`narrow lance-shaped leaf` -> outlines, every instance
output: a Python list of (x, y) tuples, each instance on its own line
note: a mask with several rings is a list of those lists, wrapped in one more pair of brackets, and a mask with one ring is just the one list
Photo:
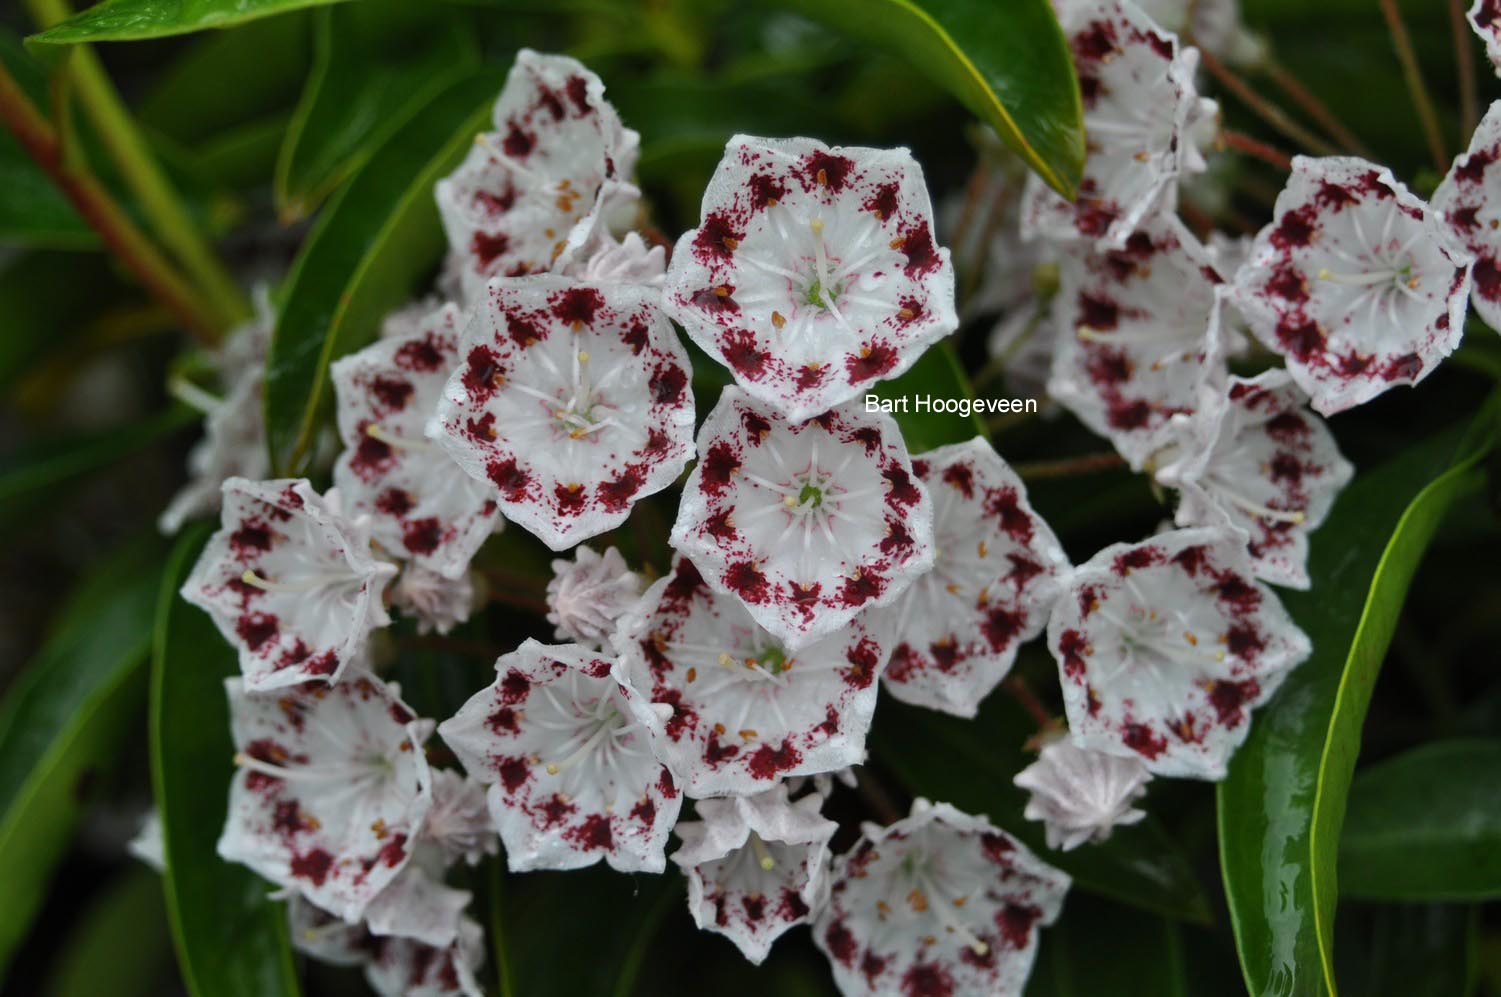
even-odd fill
[(343, 0), (105, 0), (27, 39), (28, 45), (63, 45), (109, 41), (136, 41), (231, 27), (235, 25), (296, 10), (336, 3)]

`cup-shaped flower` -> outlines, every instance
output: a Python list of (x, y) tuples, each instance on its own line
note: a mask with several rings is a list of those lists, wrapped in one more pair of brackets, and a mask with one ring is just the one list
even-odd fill
[(623, 682), (648, 694), (637, 705), (637, 715), (658, 755), (678, 777), (686, 794), (696, 797), (756, 793), (773, 787), (781, 778), (827, 772), (861, 762), (877, 698), (877, 679), (891, 651), (889, 632), (868, 612), (854, 617), (837, 632), (795, 649), (760, 626), (740, 600), (712, 590), (690, 559), (678, 557), (671, 574), (653, 584), (637, 607), (621, 619), (615, 640)]
[(1254, 63), (1263, 56), (1264, 45), (1246, 27), (1242, 20), (1240, 0), (1136, 0), (1139, 7), (1167, 32), (1187, 36), (1197, 46), (1227, 61), (1235, 63)]
[(211, 537), (180, 592), (185, 599), (207, 611), (224, 637), (236, 648), (248, 690), (260, 690), (298, 684), (316, 678), (333, 683), (363, 649), (372, 630), (390, 623), (382, 602), (382, 592), (397, 567), (372, 557), (367, 524), (345, 518), (331, 498), (320, 497), (305, 480), (284, 479), (259, 481), (231, 478), (223, 485), (222, 528)]
[(649, 245), (637, 232), (629, 232), (619, 241), (607, 232), (602, 232), (580, 251), (573, 263), (564, 269), (565, 274), (587, 282), (602, 283), (626, 283), (659, 286), (664, 283), (666, 270), (666, 248), (660, 244)]
[(1035, 958), (1039, 929), (1057, 919), (1071, 879), (1035, 857), (1025, 846), (981, 817), (968, 816), (949, 805), (918, 799), (909, 816), (886, 827), (867, 824), (857, 845), (834, 861), (830, 900), (814, 921), (814, 939), (830, 960), (838, 987), (846, 997), (883, 997), (890, 994), (979, 994), (1020, 997)]
[(561, 268), (596, 235), (612, 202), (638, 194), (628, 180), (637, 156), (639, 135), (623, 126), (615, 109), (604, 98), (604, 85), (596, 75), (572, 58), (520, 50), (493, 111), (494, 132), (481, 134), (458, 170), (436, 184), (436, 198), (449, 243), (460, 259), (464, 294), (467, 301), (478, 301), (489, 278), (544, 272)]
[(1004, 678), (1014, 662), (1019, 645), (1042, 632), (1069, 565), (1063, 549), (1050, 528), (1029, 506), (1023, 482), (985, 440), (978, 438), (966, 443), (949, 445), (914, 458), (913, 467), (934, 501), (935, 567), (914, 581), (892, 609), (897, 643), (881, 682), (897, 700), (973, 718), (981, 701)]
[(807, 138), (778, 140), (733, 136), (705, 194), (700, 227), (683, 235), (672, 255), (666, 283), (666, 308), (701, 348), (727, 366), (746, 393), (795, 421), (819, 414), (908, 369), (927, 346), (956, 329), (953, 271), (947, 250), (934, 245), (932, 209), (920, 167), (905, 149), (832, 148)]
[(477, 982), (476, 971), (485, 964), (484, 930), (474, 921), (466, 917), (461, 920), (457, 941), (446, 947), (438, 948), (415, 939), (399, 937), (377, 937), (372, 940), (371, 953), (364, 967), (365, 980), (378, 997), (483, 997), (484, 991)]
[(231, 785), (228, 818), (217, 848), (221, 858), (246, 865), (271, 882), (295, 891), (320, 908), (352, 923), (363, 917), (370, 902), (404, 869), (431, 805), (431, 775), (422, 749), (431, 724), (420, 720), (401, 702), (397, 688), (353, 667), (342, 682), (331, 687), (319, 681), (266, 692), (252, 692), (239, 677), (226, 680), (237, 769)]
[(425, 438), (426, 425), (435, 411), (451, 374), (459, 367), (459, 327), (463, 316), (456, 305), (446, 304), (425, 316), (411, 334), (383, 338), (333, 363), (330, 373), (338, 398), (338, 426), (345, 449), (334, 465), (334, 480), (349, 515), (369, 516), (372, 537), (390, 553), (451, 579), (466, 574), (471, 558), (499, 524), (498, 492), (489, 481), (469, 477), (443, 448)]
[(1326, 416), (1369, 401), (1397, 384), (1417, 384), (1456, 348), (1461, 338), (1470, 284), (1469, 258), (1439, 217), (1386, 170), (1355, 157), (1294, 158), (1291, 179), (1276, 200), (1274, 221), (1258, 234), (1250, 256), (1236, 273), (1230, 296), (1254, 334), (1267, 347), (1283, 354), (1293, 379), (1311, 396), (1313, 408)]
[[(1468, 150), (1456, 159), (1451, 169), (1434, 194), (1430, 207), (1441, 215), (1455, 238), (1473, 254), (1471, 299), (1478, 314), (1493, 330), (1501, 331), (1501, 164), (1501, 100), (1492, 105), (1473, 134)], [(1492, 29), (1501, 33), (1501, 22)]]
[(433, 803), (422, 832), (422, 840), (432, 844), (440, 853), (445, 864), (453, 864), (461, 859), (470, 865), (476, 865), (486, 854), (494, 854), (498, 848), (497, 831), (488, 809), (485, 784), (473, 778), (467, 778), (452, 770), (433, 771)]
[(1054, 609), (1048, 632), (1049, 647), (1058, 663), (1071, 736), (1078, 746), (1141, 760), (1152, 774), (1217, 780), (1224, 777), (1229, 757), (1247, 736), (1251, 710), (1271, 696), (1289, 671), (1309, 656), (1311, 645), (1269, 588), (1254, 579), (1244, 533), (1227, 528), (1175, 530), (1136, 544), (1113, 544), (1075, 570)]
[[(411, 939), (436, 948), (446, 948), (457, 940), (464, 912), (473, 896), (469, 892), (447, 886), (441, 881), (441, 870), (435, 860), (424, 863), (421, 849), (425, 842), (419, 842), (413, 860), (371, 900), (364, 913), (364, 920), (373, 935)], [(423, 865), (435, 865), (431, 874)]]
[(912, 472), (910, 459), (894, 420), (851, 403), (804, 422), (790, 422), (732, 386), (727, 387), (699, 433), (699, 461), (686, 484), (671, 538), (672, 546), (692, 559), (712, 588), (740, 599), (758, 623), (794, 651), (840, 628), (867, 606), (888, 606), (933, 563), (932, 508), (927, 492)]
[(497, 680), (472, 698), (438, 730), (472, 777), (490, 785), (488, 801), (512, 870), (581, 868), (603, 860), (618, 871), (664, 871), (666, 840), (681, 808), (682, 795), (671, 773), (652, 753), (647, 733), (636, 716), (643, 694), (611, 673), (612, 661), (580, 645), (544, 645), (530, 639), (496, 662)]
[(419, 635), (434, 632), (445, 635), (455, 626), (467, 621), (474, 609), (475, 589), (471, 576), (467, 573), (451, 579), (408, 562), (391, 590), (391, 604), (402, 614), (415, 618)]
[(1203, 382), (1222, 383), (1226, 373), (1220, 334), (1220, 278), (1202, 244), (1173, 215), (1154, 216), (1118, 250), (1095, 251), (1086, 246), (1074, 247), (1061, 257), (1059, 294), (1053, 309), (1058, 326), (1049, 393), (1091, 429), (1109, 439), (1136, 470), (1166, 441), (1172, 416), (1194, 410)]
[(587, 546), (579, 546), (573, 559), (557, 559), (552, 562), (553, 577), (547, 585), (548, 621), (554, 625), (558, 640), (575, 642), (599, 649), (606, 647), (620, 617), (639, 599), (645, 583), (641, 576), (629, 569), (618, 549), (610, 547), (602, 556)]
[(429, 432), (471, 476), (496, 485), (505, 517), (529, 530), (557, 551), (624, 523), (635, 501), (670, 485), (693, 454), (694, 406), (688, 357), (660, 306), (660, 294), (652, 288), (627, 284), (588, 284), (553, 275), (494, 281), (469, 317), (461, 342), (462, 364), (449, 381)]
[(753, 796), (702, 800), (695, 805), (701, 821), (679, 823), (675, 830), (684, 843), (671, 857), (688, 879), (688, 905), (697, 927), (727, 936), (754, 965), (763, 962), (775, 940), (792, 927), (808, 921), (812, 912), (823, 904), (828, 890), (829, 842), (839, 825), (819, 815), (823, 797), (811, 793), (791, 803), (784, 785)]
[(1088, 842), (1104, 841), (1115, 827), (1134, 824), (1144, 819), (1147, 813), (1132, 806), (1144, 794), (1151, 775), (1140, 760), (1103, 753), (1078, 746), (1063, 734), (1045, 743), (1037, 759), (1014, 777), (1013, 783), (1031, 794), (1023, 814), (1028, 820), (1043, 821), (1048, 848), (1068, 851)]
[(1501, 76), (1501, 0), (1475, 0), (1467, 14), (1468, 21), (1483, 42), (1488, 56), (1497, 73)]
[(1025, 232), (1059, 240), (1097, 242), (1120, 248), (1146, 218), (1158, 211), (1182, 174), (1205, 168), (1190, 128), (1199, 121), (1213, 118), (1211, 103), (1198, 98), (1193, 80), (1199, 54), (1193, 48), (1181, 49), (1175, 36), (1165, 32), (1129, 0), (1075, 0), (1061, 5), (1060, 20), (1071, 47), (1084, 101), (1084, 126), (1090, 142), (1076, 201), (1070, 203), (1033, 176), (1029, 181), (1023, 212)]
[(1342, 457), (1332, 433), (1321, 419), (1306, 408), (1306, 397), (1285, 371), (1273, 369), (1251, 379), (1230, 377), (1228, 390), (1210, 396), (1195, 414), (1174, 420), (1175, 441), (1157, 455), (1156, 481), (1181, 493), (1175, 519), (1178, 526), (1233, 527), (1246, 533), (1255, 576), (1272, 583), (1305, 590), (1310, 585), (1306, 567), (1310, 533), (1322, 523), (1338, 494), (1353, 475), (1353, 467)]

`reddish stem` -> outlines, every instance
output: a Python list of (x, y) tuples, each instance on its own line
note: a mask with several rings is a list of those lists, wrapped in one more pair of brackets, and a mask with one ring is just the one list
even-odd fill
[(1025, 480), (1074, 476), (1112, 470), (1126, 466), (1124, 459), (1117, 453), (1102, 453), (1054, 461), (1030, 462), (1013, 465), (1013, 470)]
[(1285, 111), (1256, 92), (1250, 84), (1206, 50), (1200, 50), (1202, 65), (1219, 83), (1225, 87), (1269, 126), (1290, 140), (1310, 151), (1323, 155), (1334, 155), (1339, 152), (1335, 147), (1292, 119)]
[(1380, 5), (1388, 26), (1406, 84), (1422, 127), (1436, 169), (1441, 173), (1446, 172), (1449, 166), (1436, 114), (1421, 71), (1412, 42), (1395, 0), (1380, 0)]
[(1465, 19), (1463, 0), (1451, 0), (1448, 4), (1454, 45), (1459, 88), (1459, 105), (1463, 134), (1470, 135), (1475, 131), (1478, 123), (1477, 83), (1473, 55), (1473, 35)]
[(1285, 153), (1268, 144), (1238, 132), (1224, 128), (1219, 135), (1228, 148), (1257, 159), (1285, 172), (1290, 172), (1292, 168), (1291, 158)]
[(1373, 159), (1370, 149), (1335, 115), (1333, 111), (1288, 70), (1274, 61), (1268, 60), (1263, 68), (1275, 83), (1306, 113), (1317, 122), (1337, 141), (1356, 154)]
[(1055, 716), (1036, 695), (1022, 676), (1012, 675), (1003, 682), (1003, 687), (1030, 715), (1040, 730), (1053, 726), (1056, 720)]

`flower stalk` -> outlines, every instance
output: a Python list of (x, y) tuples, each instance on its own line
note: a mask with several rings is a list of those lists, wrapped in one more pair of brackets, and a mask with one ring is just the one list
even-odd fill
[(1401, 68), (1436, 169), (1441, 173), (1446, 171), (1449, 163), (1433, 104), (1419, 66), (1409, 33), (1394, 0), (1381, 0), (1381, 9), (1387, 23)]

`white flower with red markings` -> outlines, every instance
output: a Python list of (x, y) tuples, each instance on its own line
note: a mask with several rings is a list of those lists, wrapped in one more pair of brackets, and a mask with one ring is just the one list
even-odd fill
[(1049, 393), (1094, 431), (1108, 438), (1136, 470), (1167, 440), (1171, 417), (1195, 410), (1203, 383), (1222, 383), (1226, 372), (1219, 332), (1221, 279), (1204, 247), (1174, 216), (1153, 217), (1119, 249), (1098, 251), (1076, 246), (1062, 256), (1060, 290), (1052, 310), (1058, 325)]
[(226, 681), (237, 770), (231, 785), (228, 821), (217, 846), (220, 857), (247, 865), (260, 875), (351, 923), (363, 917), (369, 904), (406, 866), (431, 805), (431, 775), (422, 750), (431, 722), (421, 721), (400, 701), (398, 689), (361, 670), (351, 669), (343, 681), (330, 687), (318, 681), (257, 694), (238, 677)]
[(666, 840), (681, 808), (682, 794), (668, 769), (652, 754), (648, 733), (636, 716), (643, 694), (611, 673), (612, 662), (581, 645), (544, 645), (530, 639), (496, 662), (497, 679), (438, 729), (471, 776), (489, 784), (489, 806), (512, 870), (581, 868), (604, 860), (617, 871), (664, 871)]
[(915, 479), (898, 427), (888, 415), (867, 413), (856, 402), (795, 424), (729, 386), (700, 430), (699, 461), (685, 486), (670, 543), (694, 561), (711, 587), (740, 599), (757, 622), (794, 651), (840, 628), (867, 606), (888, 606), (933, 563), (932, 506), (924, 487)]
[(376, 937), (370, 941), (370, 954), (364, 966), (366, 982), (379, 997), (482, 997), (484, 992), (477, 981), (476, 972), (484, 963), (484, 932), (477, 923), (466, 917), (461, 919), (457, 941), (449, 946), (438, 948), (415, 939), (399, 937)]
[(1019, 842), (981, 817), (969, 816), (946, 804), (913, 803), (911, 815), (884, 828), (867, 824), (854, 849), (835, 859), (830, 900), (814, 922), (814, 940), (830, 959), (838, 989), (848, 997), (899, 994), (989, 994), (1016, 997), (1022, 993), (1035, 957), (1040, 927), (1052, 924), (1059, 914), (1071, 879), (1038, 859)]
[[(442, 871), (432, 859), (425, 862), (421, 850), (426, 842), (418, 841), (419, 850), (412, 861), (368, 904), (363, 919), (373, 935), (411, 939), (436, 948), (446, 948), (457, 939), (464, 912), (473, 896), (469, 892), (444, 885), (441, 880)], [(424, 865), (435, 866), (431, 874)]]
[(925, 485), (934, 505), (935, 563), (933, 569), (916, 580), (893, 607), (897, 644), (881, 682), (896, 699), (966, 717), (974, 716), (980, 703), (1010, 670), (1020, 645), (1043, 631), (1069, 561), (1051, 528), (1030, 508), (1022, 481), (983, 438), (943, 447), (913, 459), (914, 471)]
[(289, 941), (295, 950), (319, 962), (335, 966), (361, 966), (368, 960), (374, 942), (364, 922), (349, 923), (325, 911), (292, 892), (285, 898)]
[(453, 579), (466, 574), (470, 560), (501, 522), (497, 490), (490, 482), (469, 476), (443, 448), (425, 438), (426, 427), (459, 360), (459, 328), (463, 314), (451, 303), (431, 312), (408, 334), (383, 338), (333, 364), (329, 373), (338, 397), (338, 426), (346, 448), (334, 465), (334, 480), (349, 514), (370, 517), (372, 537), (394, 557), (409, 559), (417, 566)]
[(1472, 301), (1479, 316), (1493, 329), (1501, 332), (1501, 164), (1501, 101), (1493, 104), (1473, 134), (1468, 150), (1456, 159), (1450, 171), (1438, 188), (1431, 203), (1432, 210), (1442, 216), (1455, 238), (1474, 255)]
[(436, 633), (444, 635), (450, 632), (454, 627), (467, 621), (473, 611), (476, 594), (473, 580), (468, 573), (452, 579), (409, 562), (402, 570), (391, 590), (391, 604), (400, 612), (416, 620), (418, 634)]
[(1166, 31), (1183, 37), (1200, 48), (1233, 63), (1253, 63), (1263, 56), (1264, 44), (1251, 34), (1242, 21), (1239, 0), (1136, 0), (1138, 6)]
[(1064, 241), (1085, 240), (1119, 248), (1147, 218), (1161, 208), (1180, 176), (1205, 167), (1191, 132), (1196, 122), (1212, 119), (1212, 103), (1199, 99), (1193, 81), (1198, 59), (1196, 49), (1180, 49), (1176, 37), (1163, 31), (1132, 3), (1115, 0), (1080, 0), (1065, 4), (1059, 16), (1071, 48), (1083, 95), (1085, 130), (1089, 143), (1076, 201), (1070, 203), (1035, 176), (1029, 179), (1023, 211), (1024, 232)]
[(434, 770), (433, 775), (433, 803), (423, 830), (423, 840), (435, 846), (441, 854), (444, 864), (453, 864), (461, 859), (470, 865), (476, 865), (486, 854), (494, 854), (498, 849), (497, 830), (488, 810), (485, 784), (451, 770)]
[(839, 826), (818, 813), (824, 799), (815, 793), (789, 803), (786, 787), (780, 786), (754, 796), (699, 801), (695, 806), (701, 821), (679, 823), (675, 830), (684, 843), (671, 857), (688, 878), (688, 905), (697, 927), (727, 936), (753, 964), (762, 964), (776, 939), (794, 926), (806, 922), (825, 900), (828, 888), (829, 842)]
[(335, 683), (344, 668), (362, 651), (372, 630), (391, 622), (382, 604), (382, 593), (397, 566), (372, 557), (367, 523), (345, 519), (331, 495), (321, 498), (305, 480), (283, 479), (253, 482), (233, 477), (225, 482), (221, 529), (211, 537), (180, 592), (185, 599), (207, 611), (224, 637), (236, 648), (248, 689), (259, 690), (294, 685), (316, 678)]
[(462, 364), (450, 379), (429, 432), (471, 476), (496, 485), (505, 517), (532, 532), (554, 550), (562, 550), (625, 522), (635, 501), (669, 486), (693, 454), (694, 406), (689, 358), (660, 307), (660, 295), (650, 287), (625, 284), (586, 284), (555, 275), (494, 282), (471, 314), (461, 339)]
[(573, 559), (557, 559), (552, 562), (553, 577), (547, 585), (548, 621), (554, 625), (558, 640), (576, 642), (600, 649), (605, 648), (619, 618), (636, 602), (645, 586), (642, 577), (629, 569), (619, 550), (611, 546), (602, 556), (587, 546), (579, 546)]
[(1363, 403), (1399, 384), (1416, 384), (1460, 343), (1470, 284), (1469, 257), (1437, 216), (1385, 169), (1353, 157), (1294, 158), (1291, 178), (1276, 201), (1274, 221), (1258, 234), (1252, 252), (1235, 276), (1231, 297), (1256, 338), (1284, 356), (1293, 379), (1311, 396), (1313, 408), (1326, 416)]
[(615, 640), (623, 681), (646, 694), (635, 710), (657, 754), (679, 778), (685, 792), (694, 797), (756, 793), (772, 787), (783, 777), (820, 774), (861, 762), (877, 698), (877, 680), (891, 650), (890, 638), (872, 613), (859, 614), (835, 633), (795, 649), (761, 627), (738, 599), (713, 591), (690, 560), (679, 556), (670, 575), (654, 583), (636, 608), (622, 619)]
[(1140, 759), (1154, 775), (1223, 779), (1229, 757), (1248, 734), (1251, 710), (1271, 697), (1287, 673), (1310, 654), (1309, 639), (1292, 621), (1272, 591), (1254, 578), (1244, 534), (1233, 529), (1174, 530), (1137, 544), (1109, 546), (1075, 571), (1048, 624), (1049, 647), (1058, 663), (1071, 736), (1080, 747)]
[(483, 133), (459, 169), (436, 185), (436, 197), (449, 243), (463, 261), (462, 280), (466, 299), (478, 301), (491, 277), (523, 275), (561, 269), (595, 236), (613, 202), (638, 196), (628, 179), (637, 158), (639, 135), (622, 125), (614, 108), (604, 98), (604, 86), (597, 76), (572, 58), (521, 50), (493, 110), (495, 132)]
[(1306, 568), (1310, 533), (1322, 523), (1338, 494), (1353, 475), (1353, 467), (1342, 457), (1332, 434), (1322, 420), (1306, 409), (1306, 397), (1284, 370), (1270, 370), (1253, 379), (1230, 378), (1228, 390), (1210, 397), (1199, 411), (1176, 422), (1177, 441), (1156, 455), (1156, 481), (1181, 492), (1175, 519), (1178, 526), (1234, 527), (1246, 533), (1256, 577), (1275, 584), (1307, 590), (1310, 584)]
[(1105, 841), (1115, 827), (1134, 824), (1145, 818), (1146, 812), (1132, 807), (1144, 794), (1152, 777), (1141, 760), (1110, 755), (1078, 746), (1065, 735), (1058, 735), (1044, 744), (1037, 759), (1014, 777), (1013, 783), (1031, 794), (1023, 813), (1027, 819), (1043, 822), (1048, 848), (1068, 851), (1086, 843)]
[(810, 138), (775, 140), (736, 135), (730, 142), (704, 196), (701, 226), (683, 235), (672, 255), (666, 284), (666, 307), (699, 346), (728, 367), (744, 391), (795, 421), (819, 414), (908, 369), (926, 347), (957, 328), (953, 271), (947, 250), (934, 245), (931, 205), (920, 167), (906, 150), (828, 147)]
[(1501, 76), (1501, 0), (1475, 0), (1467, 15), (1469, 23), (1483, 42), (1488, 56), (1497, 73)]

